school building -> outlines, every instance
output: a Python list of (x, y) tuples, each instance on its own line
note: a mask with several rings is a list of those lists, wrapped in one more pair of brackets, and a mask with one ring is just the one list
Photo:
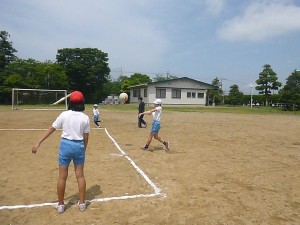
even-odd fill
[(210, 84), (199, 81), (186, 77), (175, 79), (156, 82), (145, 84), (141, 84), (127, 87), (130, 89), (130, 103), (137, 103), (139, 97), (143, 97), (143, 101), (147, 104), (152, 103), (157, 98), (161, 99), (164, 105), (198, 105), (203, 106), (207, 105), (207, 93), (209, 89), (217, 89), (219, 88)]

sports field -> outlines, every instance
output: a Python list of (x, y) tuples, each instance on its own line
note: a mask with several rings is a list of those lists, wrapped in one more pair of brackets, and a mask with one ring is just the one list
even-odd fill
[[(57, 200), (56, 191), (57, 171), (57, 153), (61, 131), (57, 131), (42, 144), (36, 156), (31, 153), (31, 147), (52, 123), (61, 111), (12, 110), (8, 107), (0, 108), (0, 146), (1, 152), (0, 175), (0, 224), (48, 224), (170, 224), (175, 225), (196, 224), (300, 224), (300, 115), (280, 113), (241, 113), (214, 111), (172, 110), (164, 109), (162, 119), (161, 137), (170, 141), (170, 152), (166, 153), (160, 143), (153, 140), (150, 147), (151, 151), (143, 151), (139, 148), (145, 144), (150, 127), (143, 129), (137, 127), (137, 107), (126, 108), (122, 105), (112, 107), (100, 106), (102, 129), (94, 129), (92, 122), (92, 106), (87, 106), (85, 113), (90, 116), (92, 128), (86, 157), (85, 172), (87, 183), (87, 200), (92, 201), (85, 212), (80, 212), (75, 203), (78, 197), (77, 183), (71, 166), (67, 183), (65, 203), (68, 203), (66, 211), (60, 215), (52, 206)], [(151, 118), (145, 115), (145, 120), (151, 124)]]

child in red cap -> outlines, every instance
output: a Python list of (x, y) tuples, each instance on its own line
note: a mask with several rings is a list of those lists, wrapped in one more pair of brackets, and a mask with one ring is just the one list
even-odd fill
[(90, 129), (90, 124), (89, 117), (82, 112), (85, 110), (83, 93), (75, 91), (70, 94), (70, 100), (68, 110), (61, 113), (38, 142), (32, 147), (32, 153), (36, 154), (38, 149), (42, 142), (48, 138), (55, 130), (62, 128), (61, 140), (58, 157), (59, 169), (59, 175), (57, 185), (58, 202), (57, 207), (58, 213), (63, 213), (65, 209), (64, 198), (67, 176), (68, 178), (68, 170), (71, 160), (74, 163), (75, 171), (79, 192), (79, 200), (78, 205), (80, 210), (83, 211), (86, 209), (85, 195), (86, 189), (86, 181), (84, 175), (85, 152), (87, 148)]

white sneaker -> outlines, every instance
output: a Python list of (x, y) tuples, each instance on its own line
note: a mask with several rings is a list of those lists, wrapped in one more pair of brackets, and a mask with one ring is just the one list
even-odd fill
[(57, 209), (58, 213), (63, 213), (65, 210), (65, 205), (64, 204), (62, 205), (57, 205)]
[(80, 211), (85, 211), (86, 209), (86, 202), (82, 203), (79, 203), (78, 201), (78, 206)]

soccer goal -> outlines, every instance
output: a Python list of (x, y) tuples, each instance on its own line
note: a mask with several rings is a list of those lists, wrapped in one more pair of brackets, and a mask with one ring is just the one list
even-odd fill
[(70, 96), (67, 94), (67, 90), (58, 90), (36, 89), (27, 89), (13, 88), (12, 91), (12, 110), (20, 109), (43, 110), (67, 110), (67, 98)]

